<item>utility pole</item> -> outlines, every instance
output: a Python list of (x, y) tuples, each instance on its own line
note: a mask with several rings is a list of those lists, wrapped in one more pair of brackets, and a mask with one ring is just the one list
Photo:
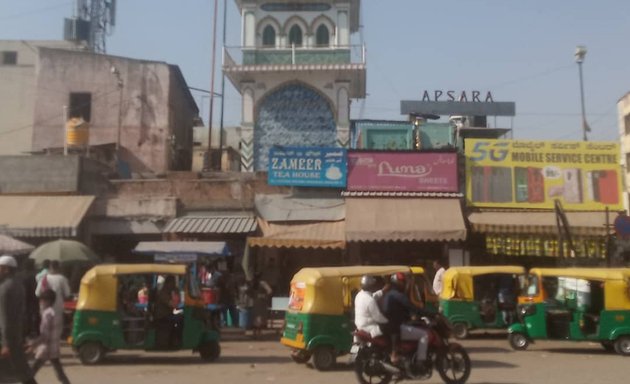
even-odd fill
[(207, 151), (208, 155), (207, 162), (207, 167), (209, 170), (212, 166), (211, 152), (213, 117), (214, 86), (215, 76), (216, 54), (216, 42), (217, 22), (218, 4), (218, 0), (214, 0), (213, 28), (213, 33), (212, 38), (213, 42), (212, 47), (212, 53), (211, 76), (211, 91), (209, 108), (208, 131), (208, 147)]
[[(225, 93), (225, 75), (222, 70), (221, 91), (221, 102), (220, 123), (219, 146), (219, 151), (222, 158), (223, 150), (223, 146), (224, 124), (224, 115)], [(223, 46), (223, 50), (225, 50), (226, 42), (226, 31), (227, 9), (227, 0), (224, 0), (223, 19), (223, 34), (222, 38)]]
[(587, 50), (585, 46), (576, 46), (575, 58), (577, 65), (578, 63), (579, 73), (580, 94), (581, 104), (582, 125), (583, 137), (583, 141), (588, 141), (587, 132), (590, 132), (591, 130), (586, 120), (585, 107), (584, 93), (583, 80), (583, 75), (582, 66)]

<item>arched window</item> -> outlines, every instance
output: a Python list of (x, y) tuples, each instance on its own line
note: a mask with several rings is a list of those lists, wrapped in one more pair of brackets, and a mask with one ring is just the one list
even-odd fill
[(319, 46), (329, 46), (330, 41), (330, 37), (329, 30), (327, 26), (323, 24), (322, 24), (317, 28), (316, 33), (316, 45)]
[(274, 28), (270, 25), (268, 25), (264, 28), (262, 38), (262, 43), (263, 47), (275, 47), (276, 45), (276, 32)]
[(302, 46), (302, 32), (301, 28), (297, 25), (293, 25), (289, 31), (289, 45), (293, 45), (298, 46), (296, 47)]

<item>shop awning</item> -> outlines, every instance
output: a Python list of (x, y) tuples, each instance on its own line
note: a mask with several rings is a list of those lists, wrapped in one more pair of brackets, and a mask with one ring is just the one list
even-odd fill
[(258, 223), (263, 235), (262, 237), (250, 237), (248, 240), (248, 245), (254, 247), (296, 248), (333, 249), (341, 249), (345, 248), (345, 221), (339, 221), (327, 222), (305, 223), (271, 223), (259, 218)]
[(15, 255), (19, 255), (28, 254), (36, 248), (32, 245), (18, 240), (10, 236), (0, 234), (0, 254)]
[(457, 241), (466, 239), (466, 229), (459, 199), (385, 198), (346, 198), (346, 238), (348, 242), (412, 241)]
[[(554, 235), (557, 231), (556, 217), (555, 212), (549, 211), (545, 212), (535, 211), (486, 211), (484, 212), (474, 212), (470, 214), (469, 219), (473, 231), (481, 233), (508, 234), (535, 234)], [(606, 216), (605, 212), (565, 212), (570, 228), (572, 234), (582, 236), (601, 236), (606, 235)], [(614, 215), (610, 213), (610, 223), (615, 219)]]
[(75, 237), (78, 233), (78, 228), (94, 200), (94, 196), (0, 196), (0, 227), (6, 227), (7, 232), (12, 236), (19, 237)]
[(187, 216), (173, 219), (169, 221), (163, 230), (163, 233), (178, 233), (201, 234), (246, 234), (255, 232), (257, 228), (256, 218), (250, 215), (233, 216), (221, 215), (219, 216)]

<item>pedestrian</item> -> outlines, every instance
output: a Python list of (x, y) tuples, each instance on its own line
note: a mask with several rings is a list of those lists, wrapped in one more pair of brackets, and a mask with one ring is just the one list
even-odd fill
[(443, 276), (445, 272), (445, 269), (442, 263), (439, 259), (435, 259), (433, 263), (433, 266), (436, 271), (433, 282), (433, 290), (435, 294), (440, 295), (443, 289)]
[(267, 282), (261, 279), (261, 274), (258, 272), (251, 283), (251, 287), (253, 299), (252, 313), (253, 323), (253, 334), (254, 338), (258, 338), (261, 334), (264, 327), (265, 329), (267, 325), (269, 306), (270, 308), (270, 300), (273, 290)]
[(45, 276), (48, 274), (48, 271), (50, 267), (50, 260), (46, 259), (42, 262), (42, 268), (38, 274), (37, 272), (36, 279), (37, 283), (39, 284), (39, 283), (43, 278)]
[(35, 339), (29, 342), (28, 352), (35, 352), (35, 360), (32, 367), (33, 376), (49, 360), (55, 371), (58, 381), (63, 384), (71, 384), (64, 371), (59, 358), (60, 343), (60, 339), (55, 336), (55, 310), (52, 308), (56, 300), (56, 294), (51, 288), (41, 293), (39, 298), (39, 302), (41, 313), (41, 319), (39, 331), (39, 336)]
[[(24, 352), (23, 326), (25, 311), (25, 298), (24, 287), (16, 278), (17, 262), (13, 257), (5, 255), (0, 257), (0, 342), (1, 346), (0, 353), (0, 363), (3, 360), (8, 361), (8, 365), (13, 368), (13, 379), (29, 384), (36, 383)], [(8, 374), (7, 369), (3, 368), (0, 372), (0, 378)]]
[(47, 274), (41, 279), (37, 286), (35, 294), (38, 298), (45, 290), (50, 289), (54, 291), (56, 295), (56, 299), (53, 308), (55, 312), (55, 324), (53, 337), (61, 338), (63, 333), (64, 321), (64, 301), (70, 297), (71, 293), (67, 278), (60, 273), (60, 263), (56, 260), (50, 261), (50, 267)]
[(23, 283), (25, 294), (25, 305), (26, 315), (24, 327), (24, 337), (33, 337), (37, 336), (39, 325), (39, 311), (37, 298), (35, 294), (37, 284), (35, 266), (33, 259), (26, 259), (24, 263), (24, 267), (22, 271), (17, 273), (17, 278)]

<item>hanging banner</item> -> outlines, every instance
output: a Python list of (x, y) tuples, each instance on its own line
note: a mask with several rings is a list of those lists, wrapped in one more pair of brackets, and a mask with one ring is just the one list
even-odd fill
[(622, 209), (622, 187), (618, 144), (613, 142), (564, 142), (466, 139), (465, 144), (466, 166), (466, 195), (468, 205), (476, 207), (554, 209), (554, 200), (559, 199), (566, 210), (603, 210), (607, 207), (613, 210)]
[(458, 178), (457, 153), (388, 152), (348, 152), (348, 191), (408, 192), (458, 192)]
[(268, 181), (269, 185), (286, 186), (345, 188), (347, 175), (347, 151), (342, 148), (293, 147), (272, 147), (269, 154)]

